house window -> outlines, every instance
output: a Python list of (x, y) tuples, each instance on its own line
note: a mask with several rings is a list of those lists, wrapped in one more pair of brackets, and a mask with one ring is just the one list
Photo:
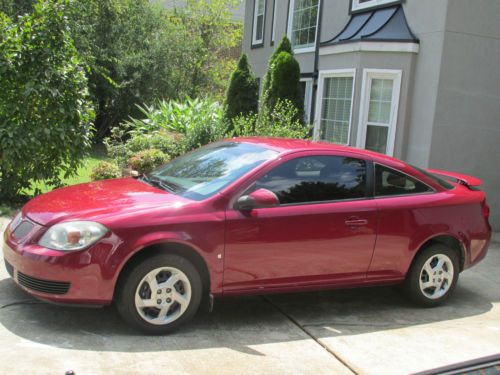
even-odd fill
[(360, 111), (360, 125), (358, 131), (358, 147), (363, 148), (392, 156), (394, 152), (394, 147), (401, 80), (401, 71), (364, 69), (362, 96), (362, 101)]
[(312, 89), (313, 87), (313, 79), (311, 78), (302, 78), (300, 81), (301, 86), (304, 100), (304, 119), (305, 123), (310, 123), (311, 121), (310, 117), (311, 115)]
[(252, 40), (252, 45), (258, 45), (263, 43), (264, 33), (265, 20), (266, 0), (255, 0), (254, 5), (253, 31)]
[(288, 34), (295, 51), (302, 50), (305, 52), (313, 51), (316, 40), (318, 16), (319, 0), (290, 0), (289, 23), (289, 27)]
[(345, 144), (349, 144), (352, 114), (352, 109), (354, 86), (355, 70), (338, 70), (340, 71), (320, 72), (320, 85), (318, 92), (321, 96), (321, 100), (318, 101), (318, 109), (319, 121), (316, 122), (315, 134), (316, 138), (330, 142)]
[(364, 11), (364, 10), (385, 5), (391, 5), (401, 3), (401, 1), (399, 0), (351, 0), (351, 11), (354, 12)]
[(277, 16), (276, 12), (277, 2), (279, 0), (274, 0), (273, 9), (273, 19), (271, 37), (271, 44), (274, 44), (275, 40), (276, 21)]

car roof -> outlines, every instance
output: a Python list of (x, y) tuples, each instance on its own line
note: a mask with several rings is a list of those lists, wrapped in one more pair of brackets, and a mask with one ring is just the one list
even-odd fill
[(292, 152), (305, 151), (332, 151), (347, 152), (365, 156), (382, 163), (402, 168), (406, 167), (408, 165), (400, 160), (399, 160), (392, 157), (371, 151), (357, 148), (320, 141), (303, 140), (299, 139), (264, 137), (241, 137), (237, 138), (227, 139), (226, 141), (255, 144), (278, 152), (284, 154)]

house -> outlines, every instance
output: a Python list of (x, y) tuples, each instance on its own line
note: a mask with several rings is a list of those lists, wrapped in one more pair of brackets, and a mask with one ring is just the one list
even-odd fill
[(491, 209), (490, 219), (495, 230), (500, 230), (500, 72), (500, 1), (491, 0), (246, 0), (243, 51), (247, 53), (258, 78), (265, 76), (269, 57), (285, 33), (291, 39), (296, 59), (300, 62), (307, 118), (314, 124), (314, 135), (316, 139), (365, 148), (394, 156), (418, 166), (455, 171), (476, 176), (482, 179)]

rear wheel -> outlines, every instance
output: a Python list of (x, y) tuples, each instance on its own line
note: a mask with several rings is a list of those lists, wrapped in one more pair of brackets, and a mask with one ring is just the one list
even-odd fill
[(159, 334), (170, 332), (189, 320), (194, 316), (200, 305), (202, 294), (202, 284), (200, 276), (195, 267), (186, 259), (180, 256), (171, 254), (159, 254), (143, 261), (133, 268), (121, 285), (117, 298), (117, 308), (124, 320), (136, 327), (148, 333)]
[(409, 272), (404, 286), (411, 299), (420, 304), (428, 307), (437, 306), (449, 298), (456, 286), (458, 280), (459, 270), (459, 258), (456, 251), (440, 244), (430, 246), (417, 255)]

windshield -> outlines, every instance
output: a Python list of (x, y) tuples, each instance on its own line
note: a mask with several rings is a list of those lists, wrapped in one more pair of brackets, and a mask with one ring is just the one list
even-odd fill
[(201, 200), (213, 195), (262, 163), (275, 157), (279, 153), (275, 151), (251, 144), (232, 142), (223, 142), (209, 145), (179, 157), (155, 170), (145, 177), (144, 181), (153, 184), (170, 192), (190, 199)]

